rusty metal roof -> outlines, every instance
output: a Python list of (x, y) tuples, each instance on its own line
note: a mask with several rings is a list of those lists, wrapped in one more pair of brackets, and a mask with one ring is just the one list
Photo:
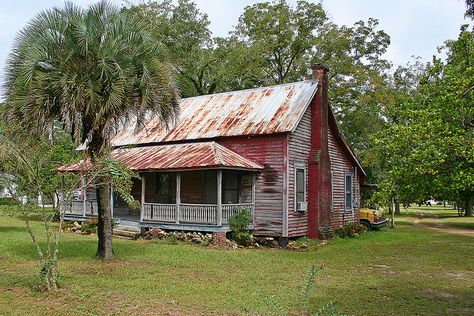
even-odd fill
[(122, 128), (112, 140), (112, 146), (118, 146), (188, 140), (209, 139), (225, 136), (250, 135), (268, 134), (293, 131), (307, 108), (317, 90), (317, 81), (310, 80), (294, 83), (200, 96), (182, 99), (180, 103), (180, 114), (175, 125), (168, 131), (160, 122), (158, 117), (147, 120), (143, 129), (135, 131), (135, 121)]
[[(258, 163), (252, 161), (215, 142), (201, 142), (197, 143), (169, 144), (153, 146), (129, 148), (120, 148), (113, 150), (112, 155), (113, 158), (122, 162), (130, 169), (135, 171), (152, 170), (174, 170), (193, 169), (224, 168), (254, 170), (264, 169), (264, 167)], [(61, 172), (78, 172), (87, 170), (90, 166), (90, 162), (84, 160), (76, 164), (69, 166), (62, 166), (57, 170)]]

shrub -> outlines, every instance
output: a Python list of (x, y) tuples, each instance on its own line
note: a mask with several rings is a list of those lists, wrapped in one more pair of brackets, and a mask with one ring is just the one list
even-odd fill
[(212, 244), (212, 235), (209, 235), (205, 234), (204, 236), (203, 234), (202, 241), (202, 245), (207, 246)]
[(229, 225), (232, 231), (232, 239), (238, 244), (244, 246), (249, 246), (252, 242), (253, 237), (249, 230), (249, 226), (252, 220), (250, 212), (245, 208), (241, 207), (234, 215), (229, 218)]
[(12, 197), (0, 197), (0, 205), (15, 205), (19, 203)]
[(354, 222), (348, 221), (345, 225), (338, 228), (335, 231), (336, 236), (343, 238), (353, 238), (358, 237), (366, 231), (364, 230), (366, 230), (364, 226), (358, 222)]
[(98, 219), (94, 217), (93, 217), (84, 222), (81, 227), (81, 232), (87, 234), (95, 233), (97, 231)]

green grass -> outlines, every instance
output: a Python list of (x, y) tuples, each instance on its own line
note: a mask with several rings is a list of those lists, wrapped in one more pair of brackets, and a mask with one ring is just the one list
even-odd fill
[(412, 224), (416, 219), (418, 223), (425, 225), (437, 226), (441, 225), (474, 230), (474, 217), (460, 217), (455, 209), (448, 205), (446, 207), (438, 205), (431, 206), (424, 206), (420, 207), (416, 206), (401, 209), (401, 215), (394, 217), (398, 223)]
[[(295, 315), (302, 301), (301, 288), (308, 268), (312, 266), (323, 267), (316, 276), (317, 287), (312, 291), (311, 306), (316, 308), (330, 301), (337, 301), (342, 312), (354, 315), (414, 315), (474, 314), (474, 262), (473, 258), (474, 238), (447, 234), (401, 223), (395, 230), (386, 228), (352, 240), (335, 239), (324, 246), (300, 252), (296, 251), (273, 249), (223, 250), (186, 244), (169, 245), (165, 242), (113, 240), (117, 259), (111, 262), (101, 262), (94, 259), (96, 237), (65, 233), (61, 241), (61, 283), (63, 287), (59, 293), (45, 293), (36, 291), (38, 266), (34, 250), (21, 220), (11, 217), (0, 217), (0, 314), (37, 315), (88, 315), (173, 314), (247, 314), (273, 315), (278, 312), (272, 308), (268, 297), (272, 296)], [(40, 231), (38, 222), (34, 225)]]

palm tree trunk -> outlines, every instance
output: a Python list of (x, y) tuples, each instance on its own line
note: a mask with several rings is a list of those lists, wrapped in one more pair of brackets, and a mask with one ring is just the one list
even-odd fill
[(96, 255), (98, 258), (106, 260), (111, 259), (114, 257), (112, 242), (112, 238), (113, 232), (111, 211), (110, 207), (109, 188), (108, 184), (101, 184), (96, 187), (96, 191), (98, 211), (98, 247)]
[[(97, 179), (96, 194), (98, 213), (98, 225), (97, 229), (98, 241), (98, 247), (96, 257), (106, 260), (112, 259), (114, 257), (114, 253), (112, 243), (112, 236), (113, 232), (109, 193), (110, 179), (99, 178)], [(96, 164), (98, 159), (99, 161), (102, 156), (104, 151), (104, 140), (99, 132), (95, 131), (92, 135), (88, 150), (93, 164)]]

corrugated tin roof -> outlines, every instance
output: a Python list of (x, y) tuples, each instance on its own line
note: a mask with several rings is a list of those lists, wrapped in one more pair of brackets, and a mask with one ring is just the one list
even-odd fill
[[(174, 170), (193, 169), (216, 168), (225, 168), (255, 170), (264, 169), (262, 165), (245, 158), (225, 147), (214, 142), (201, 142), (199, 143), (189, 143), (162, 145), (130, 148), (120, 148), (113, 150), (111, 157), (124, 163), (130, 169), (135, 171), (150, 170)], [(70, 166), (62, 166), (57, 170), (61, 172), (77, 172), (87, 170), (90, 166), (90, 162), (86, 160)]]
[(116, 146), (189, 140), (208, 139), (225, 136), (250, 135), (268, 134), (293, 131), (312, 99), (317, 89), (317, 81), (311, 80), (299, 82), (259, 88), (186, 98), (180, 101), (180, 114), (175, 126), (168, 130), (160, 123), (158, 118), (149, 119), (142, 130), (136, 131), (134, 122), (122, 128), (112, 140), (112, 145)]

